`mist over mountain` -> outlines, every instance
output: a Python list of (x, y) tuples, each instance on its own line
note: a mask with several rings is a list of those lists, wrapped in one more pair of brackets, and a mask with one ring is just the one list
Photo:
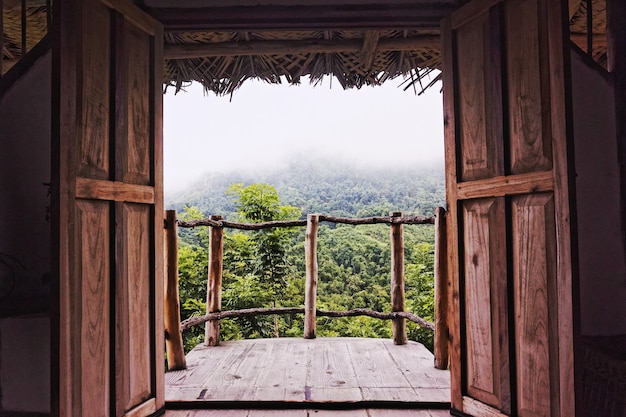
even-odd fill
[(312, 213), (321, 213), (353, 217), (360, 217), (376, 215), (386, 215), (391, 211), (400, 211), (407, 215), (432, 215), (436, 207), (445, 205), (445, 181), (443, 164), (435, 164), (428, 166), (385, 168), (378, 167), (370, 168), (349, 165), (338, 161), (303, 159), (272, 169), (223, 173), (208, 173), (184, 190), (166, 195), (166, 208), (181, 211), (187, 206), (196, 206), (205, 214), (219, 214), (231, 219), (235, 213), (234, 198), (225, 192), (232, 183), (243, 183), (249, 185), (255, 183), (265, 183), (273, 185), (278, 191), (282, 203), (292, 205), (301, 209), (303, 214)]

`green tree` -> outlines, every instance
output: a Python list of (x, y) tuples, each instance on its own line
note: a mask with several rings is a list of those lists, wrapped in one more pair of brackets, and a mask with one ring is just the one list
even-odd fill
[[(286, 255), (288, 244), (293, 241), (294, 230), (285, 228), (270, 228), (250, 233), (242, 232), (235, 233), (230, 239), (230, 244), (225, 249), (224, 265), (234, 264), (235, 269), (229, 276), (224, 294), (224, 301), (230, 306), (241, 308), (259, 307), (271, 305), (276, 307), (285, 297), (290, 270)], [(291, 220), (299, 218), (301, 213), (298, 208), (287, 205), (281, 205), (279, 195), (273, 186), (261, 183), (244, 186), (241, 182), (229, 186), (228, 194), (237, 199), (235, 205), (240, 222), (258, 223), (279, 220)], [(239, 320), (245, 337), (268, 336), (267, 320), (261, 317)], [(250, 283), (256, 283), (255, 288), (259, 293), (255, 299), (245, 297)], [(275, 337), (280, 334), (278, 317), (274, 317), (273, 329)], [(240, 306), (245, 302), (246, 306)]]

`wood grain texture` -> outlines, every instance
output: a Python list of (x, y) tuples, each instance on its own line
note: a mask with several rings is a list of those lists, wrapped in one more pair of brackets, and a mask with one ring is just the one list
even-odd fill
[(186, 368), (186, 361), (184, 351), (180, 322), (180, 307), (178, 273), (178, 239), (176, 219), (176, 210), (166, 210), (165, 248), (166, 278), (164, 297), (164, 310), (165, 338), (167, 362), (168, 370), (177, 370)]
[(435, 322), (434, 345), (434, 364), (437, 369), (448, 369), (449, 363), (449, 340), (448, 317), (448, 296), (447, 245), (446, 212), (444, 208), (438, 207), (435, 212), (436, 221), (435, 226), (435, 259), (434, 263), (435, 297)]
[(497, 157), (496, 152), (499, 148), (488, 134), (487, 124), (489, 119), (487, 104), (487, 85), (494, 81), (486, 78), (486, 62), (489, 52), (487, 41), (489, 29), (489, 15), (485, 14), (477, 17), (455, 31), (457, 42), (457, 54), (456, 59), (458, 82), (457, 97), (457, 111), (460, 118), (458, 137), (460, 149), (460, 181), (473, 180), (495, 176), (497, 167)]
[(317, 237), (319, 222), (319, 216), (314, 214), (309, 214), (307, 217), (307, 223), (305, 235), (305, 264), (306, 268), (305, 287), (305, 307), (304, 330), (304, 338), (312, 339), (316, 337), (316, 307), (317, 293), (318, 271), (317, 248)]
[(86, 1), (82, 8), (82, 14), (81, 19), (89, 24), (89, 30), (85, 30), (82, 34), (81, 52), (82, 60), (79, 64), (90, 71), (79, 71), (81, 104), (79, 118), (81, 140), (78, 145), (80, 150), (78, 174), (85, 177), (104, 179), (108, 179), (110, 171), (110, 158), (109, 149), (111, 141), (109, 128), (111, 116), (110, 99), (111, 76), (110, 71), (111, 62), (110, 23), (109, 9), (97, 1)]
[[(573, 133), (570, 121), (573, 120), (572, 106), (569, 101), (570, 57), (570, 50), (567, 46), (568, 22), (563, 19), (564, 5), (560, 2), (550, 2), (546, 4), (547, 10), (548, 30), (547, 34), (550, 60), (550, 96), (551, 130), (553, 141), (554, 191), (557, 263), (556, 296), (551, 302), (557, 305), (551, 330), (558, 339), (552, 342), (558, 346), (558, 358), (550, 358), (557, 362), (558, 370), (554, 371), (558, 393), (552, 399), (553, 403), (558, 403), (557, 416), (570, 416), (582, 413), (582, 396), (580, 388), (582, 382), (579, 377), (575, 382), (575, 375), (582, 364), (579, 358), (580, 348), (573, 343), (580, 335), (578, 292), (578, 269), (575, 190), (576, 173), (574, 164)], [(622, 164), (622, 171), (626, 165)]]
[(471, 396), (510, 414), (509, 340), (508, 323), (507, 283), (505, 207), (504, 198), (465, 201), (463, 205), (463, 241), (464, 247), (463, 274), (465, 286), (465, 322), (467, 361), (467, 390)]
[(513, 268), (514, 302), (516, 342), (515, 346), (516, 356), (517, 392), (518, 414), (523, 415), (554, 415), (552, 405), (551, 360), (558, 347), (552, 344), (557, 335), (553, 333), (551, 323), (551, 305), (554, 295), (553, 285), (556, 281), (556, 250), (553, 195), (549, 194), (515, 197), (512, 201)]
[(530, 173), (496, 177), (475, 181), (458, 184), (457, 192), (458, 198), (465, 199), (491, 197), (500, 197), (509, 195), (524, 194), (535, 192), (549, 191), (553, 189), (553, 175), (551, 171), (541, 171)]
[[(391, 250), (391, 288), (390, 292), (391, 304), (391, 308), (393, 312), (397, 311), (401, 312), (405, 311), (404, 259), (404, 242), (402, 224), (392, 224), (390, 228)], [(405, 318), (392, 319), (392, 337), (395, 344), (400, 345), (405, 344), (407, 340), (406, 325)], [(402, 217), (402, 213), (396, 212), (392, 212), (389, 217)]]
[[(447, 247), (448, 251), (447, 268), (451, 272), (448, 276), (448, 299), (449, 313), (448, 317), (451, 389), (451, 405), (453, 409), (462, 410), (463, 404), (461, 350), (461, 343), (460, 282), (458, 278), (458, 273), (452, 273), (460, 270), (459, 253), (459, 236), (457, 190), (457, 170), (456, 137), (457, 133), (455, 76), (453, 71), (443, 71), (444, 142), (444, 148), (446, 180), (446, 206), (448, 211), (447, 220)], [(443, 63), (444, 68), (454, 68), (455, 62), (455, 38), (452, 31), (452, 17), (442, 20), (441, 27)]]
[(151, 397), (152, 392), (152, 377), (151, 356), (151, 316), (152, 304), (150, 288), (153, 279), (151, 265), (151, 208), (147, 205), (116, 203), (117, 236), (116, 263), (116, 350), (117, 389), (116, 394), (117, 410), (120, 415), (134, 408)]
[(515, 174), (552, 169), (552, 142), (549, 107), (550, 93), (550, 70), (547, 43), (541, 36), (546, 32), (546, 19), (543, 3), (538, 0), (512, 0), (505, 3), (505, 19), (507, 46), (507, 80), (510, 135), (510, 173)]
[(74, 291), (73, 320), (79, 327), (74, 330), (74, 346), (76, 350), (72, 370), (75, 381), (80, 381), (80, 389), (73, 393), (73, 406), (79, 415), (90, 415), (95, 412), (101, 415), (108, 415), (110, 396), (108, 391), (101, 388), (109, 385), (112, 376), (110, 372), (110, 351), (112, 343), (109, 338), (111, 318), (110, 311), (111, 291), (109, 278), (110, 268), (110, 239), (109, 235), (110, 221), (110, 204), (102, 202), (78, 201), (76, 205), (76, 227), (77, 250), (74, 261), (76, 270), (76, 290)]
[(312, 416), (321, 417), (441, 417), (450, 416), (450, 412), (446, 410), (410, 409), (367, 408), (352, 410), (337, 409), (339, 410), (307, 408), (307, 409), (239, 409), (218, 409), (196, 410), (167, 410), (164, 417), (278, 417), (282, 416), (289, 417), (308, 417)]
[(127, 129), (123, 136), (118, 138), (117, 146), (121, 146), (125, 149), (115, 161), (121, 165), (116, 176), (126, 183), (148, 185), (152, 184), (150, 156), (153, 151), (151, 142), (150, 93), (150, 79), (151, 39), (149, 35), (125, 21), (123, 33), (124, 39), (124, 47), (122, 53), (125, 62), (133, 62), (125, 70), (126, 90), (123, 95), (121, 107), (127, 110), (125, 116), (127, 120), (125, 124)]
[(155, 190), (153, 187), (133, 184), (127, 184), (122, 182), (91, 179), (82, 177), (78, 177), (75, 184), (76, 190), (76, 198), (106, 200), (121, 202), (129, 202), (151, 204), (155, 202)]
[[(52, 353), (53, 384), (52, 413), (61, 416), (112, 415), (144, 416), (152, 414), (163, 406), (162, 346), (163, 334), (163, 222), (162, 203), (162, 184), (154, 187), (122, 183), (112, 162), (125, 159), (126, 149), (112, 142), (120, 138), (122, 120), (116, 117), (128, 90), (123, 74), (134, 64), (122, 58), (125, 45), (122, 24), (125, 18), (111, 11), (110, 3), (120, 3), (125, 11), (141, 15), (140, 10), (122, 0), (102, 2), (98, 0), (69, 1), (55, 7), (59, 43), (54, 49), (53, 72), (58, 79), (59, 89), (54, 91), (53, 108), (59, 108), (53, 130), (57, 165), (53, 163), (53, 237), (59, 261), (53, 268), (58, 279), (59, 302), (55, 309), (59, 321), (52, 321), (53, 340), (59, 341)], [(142, 143), (154, 181), (162, 183), (161, 164), (160, 95), (147, 91), (144, 99), (151, 104), (134, 117), (143, 118), (150, 127)], [(159, 41), (150, 40), (150, 51), (143, 51), (150, 65), (142, 70), (144, 78), (160, 88), (160, 66), (151, 65), (160, 55)], [(102, 220), (92, 219), (79, 226), (84, 208), (96, 206), (106, 207), (106, 228)], [(95, 319), (83, 309), (104, 309), (98, 315), (101, 328), (91, 325), (86, 327), (91, 333), (87, 336), (73, 327)], [(109, 242), (83, 258), (74, 257), (80, 247), (105, 237)], [(105, 288), (98, 289), (104, 301), (93, 300), (83, 305), (97, 279)], [(96, 342), (105, 353), (91, 359), (86, 352), (94, 352)], [(152, 32), (160, 34), (158, 24)]]
[(505, 414), (496, 409), (485, 404), (470, 397), (463, 397), (463, 406), (464, 412), (472, 416), (491, 417), (506, 417), (510, 414)]
[(449, 402), (449, 371), (435, 369), (432, 364), (433, 355), (420, 344), (413, 342), (395, 346), (391, 340), (352, 338), (320, 338), (314, 339), (280, 338), (236, 341), (226, 341), (215, 347), (198, 346), (187, 355), (188, 369), (166, 373), (166, 396), (168, 402), (179, 407), (186, 403), (213, 407), (216, 401), (257, 401), (264, 404), (273, 402), (284, 403), (298, 402), (323, 403), (378, 401), (398, 401), (405, 404), (438, 403), (445, 405)]
[[(212, 227), (209, 232), (209, 252), (208, 271), (207, 294), (207, 313), (221, 312), (222, 280), (223, 246), (223, 229)], [(220, 341), (220, 321), (208, 321), (205, 326), (205, 345), (210, 346), (217, 346)], [(221, 220), (221, 216), (215, 215), (209, 217), (212, 220)]]

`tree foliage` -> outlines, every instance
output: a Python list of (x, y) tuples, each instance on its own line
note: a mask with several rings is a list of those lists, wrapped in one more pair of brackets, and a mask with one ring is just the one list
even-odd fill
[[(276, 306), (304, 306), (304, 228), (272, 228), (254, 232), (224, 231), (224, 258), (222, 306), (223, 310)], [(356, 308), (367, 308), (379, 311), (390, 311), (390, 248), (389, 227), (385, 225), (358, 226), (321, 224), (318, 234), (318, 309), (345, 310)], [(433, 270), (434, 266), (434, 227), (427, 225), (404, 225), (405, 253), (406, 307), (410, 311), (430, 321), (434, 320)], [(205, 313), (207, 279), (208, 227), (180, 231), (179, 266), (180, 274), (181, 314), (183, 318)], [(302, 215), (298, 198), (282, 199), (274, 186), (264, 183), (247, 184), (234, 182), (223, 193), (231, 199), (229, 216), (231, 220), (246, 222), (298, 219)], [(221, 336), (224, 340), (246, 338), (281, 336), (301, 337), (303, 333), (303, 316), (273, 316), (222, 320)], [(362, 194), (358, 203), (343, 204), (342, 198), (357, 198), (340, 186), (333, 194), (327, 193), (334, 206), (328, 206), (328, 213), (347, 215), (340, 207), (349, 207), (353, 212), (347, 214), (356, 217), (386, 214), (390, 211), (432, 213), (440, 201), (432, 198), (423, 207), (419, 201), (409, 207), (381, 203), (380, 193)], [(318, 336), (391, 337), (391, 323), (367, 317), (337, 318), (319, 317), (317, 323)], [(421, 342), (432, 350), (432, 332), (408, 323), (408, 338)], [(200, 325), (185, 332), (184, 337), (187, 351), (202, 340), (204, 331)], [(179, 217), (185, 219), (201, 218), (218, 212), (204, 212), (202, 208), (185, 206)], [(431, 194), (438, 196), (440, 183)], [(309, 199), (320, 201), (323, 196), (317, 195)], [(366, 180), (360, 189), (370, 189)], [(320, 189), (314, 188), (308, 192), (317, 193)]]

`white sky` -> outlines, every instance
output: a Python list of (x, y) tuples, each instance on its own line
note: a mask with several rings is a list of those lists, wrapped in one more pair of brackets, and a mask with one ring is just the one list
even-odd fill
[(420, 164), (425, 165), (443, 161), (443, 122), (440, 83), (418, 97), (412, 90), (403, 91), (401, 78), (385, 82), (384, 86), (345, 90), (334, 80), (331, 89), (328, 80), (314, 88), (305, 80), (300, 86), (272, 85), (256, 81), (248, 81), (230, 97), (217, 97), (213, 94), (205, 95), (200, 84), (195, 84), (175, 96), (170, 88), (164, 96), (164, 152), (165, 192), (182, 190), (207, 172), (223, 172), (245, 169), (275, 168), (300, 156), (335, 159), (361, 166), (379, 167)]

